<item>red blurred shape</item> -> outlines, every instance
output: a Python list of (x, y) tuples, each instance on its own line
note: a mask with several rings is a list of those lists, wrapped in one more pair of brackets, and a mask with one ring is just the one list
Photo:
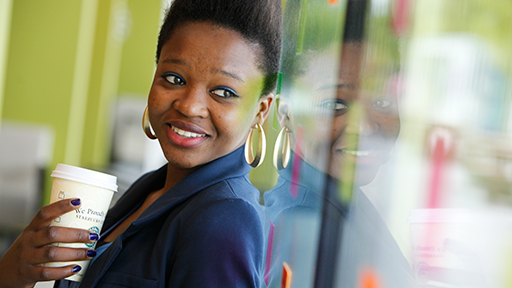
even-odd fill
[(392, 20), (392, 26), (393, 30), (396, 35), (399, 35), (406, 31), (408, 23), (407, 15), (408, 11), (408, 7), (409, 1), (407, 0), (395, 0), (393, 15)]
[(443, 169), (443, 165), (445, 161), (445, 144), (443, 138), (440, 137), (436, 139), (436, 142), (432, 157), (432, 176), (431, 185), (429, 193), (429, 196), (427, 204), (427, 208), (438, 208), (440, 205), (441, 183), (441, 178)]

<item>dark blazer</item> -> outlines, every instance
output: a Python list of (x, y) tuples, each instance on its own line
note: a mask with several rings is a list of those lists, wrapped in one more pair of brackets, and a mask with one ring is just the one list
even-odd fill
[[(247, 174), (251, 168), (245, 162), (242, 147), (231, 153), (205, 165), (181, 181), (169, 190), (155, 202), (90, 265), (79, 287), (258, 287), (263, 257), (263, 234), (262, 221), (263, 209), (258, 203), (259, 191), (251, 185)], [(103, 228), (102, 237), (106, 235), (136, 209), (140, 206), (149, 193), (163, 187), (167, 171), (167, 165), (158, 170), (145, 175), (136, 181), (109, 212)]]

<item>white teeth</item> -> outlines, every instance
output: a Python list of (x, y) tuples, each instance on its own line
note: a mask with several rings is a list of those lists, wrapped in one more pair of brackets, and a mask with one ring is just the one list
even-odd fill
[(374, 150), (360, 151), (342, 150), (340, 150), (344, 153), (355, 156), (359, 157), (363, 157), (368, 156), (372, 154), (373, 154)]
[(183, 137), (188, 138), (205, 137), (206, 137), (206, 134), (199, 134), (188, 131), (183, 130), (178, 128), (171, 125), (171, 129), (177, 134)]

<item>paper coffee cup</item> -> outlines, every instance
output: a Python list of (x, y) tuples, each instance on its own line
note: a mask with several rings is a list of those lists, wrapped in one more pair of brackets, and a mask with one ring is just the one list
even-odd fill
[(456, 209), (416, 209), (411, 211), (408, 221), (410, 225), (413, 267), (420, 287), (510, 287), (510, 276), (512, 249), (512, 213), (509, 208), (492, 207), (484, 210)]
[(428, 284), (429, 287), (464, 287), (483, 287), (485, 279), (480, 255), (485, 249), (487, 240), (482, 237), (482, 217), (478, 217), (475, 211), (460, 209), (417, 209), (411, 211), (409, 218), (413, 251), (413, 265), (417, 280), (421, 283)]
[[(114, 193), (117, 192), (116, 177), (111, 175), (73, 166), (62, 164), (58, 164), (56, 168), (52, 173), (53, 180), (50, 203), (71, 198), (80, 198), (82, 205), (77, 209), (61, 216), (52, 221), (51, 226), (58, 226), (84, 229), (94, 231), (99, 234), (101, 230)], [(69, 280), (80, 282), (84, 275), (91, 260), (86, 261), (62, 262), (57, 262), (47, 263), (46, 266), (51, 267), (60, 267), (70, 265), (80, 265), (82, 268), (80, 272), (67, 278)], [(54, 243), (55, 246), (64, 247), (94, 249), (96, 243)]]

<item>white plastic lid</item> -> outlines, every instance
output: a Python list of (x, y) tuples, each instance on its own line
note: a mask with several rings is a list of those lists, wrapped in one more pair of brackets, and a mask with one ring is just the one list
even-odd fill
[(51, 177), (61, 178), (64, 179), (83, 183), (114, 191), (117, 192), (117, 177), (115, 176), (91, 170), (69, 165), (59, 163), (54, 171), (52, 172)]

